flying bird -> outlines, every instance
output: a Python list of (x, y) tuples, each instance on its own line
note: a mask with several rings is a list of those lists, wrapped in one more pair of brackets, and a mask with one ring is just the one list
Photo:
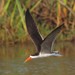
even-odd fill
[(25, 14), (25, 17), (27, 30), (31, 38), (34, 43), (34, 44), (36, 47), (35, 51), (36, 49), (36, 53), (33, 54), (28, 57), (24, 62), (26, 62), (32, 59), (37, 58), (45, 57), (52, 56), (60, 56), (62, 55), (58, 53), (60, 52), (53, 51), (53, 47), (54, 43), (56, 37), (59, 33), (64, 27), (64, 25), (63, 24), (58, 27), (51, 32), (47, 37), (43, 39), (40, 33), (39, 32), (35, 22), (34, 21), (34, 20), (30, 12), (29, 13), (29, 9), (28, 8)]

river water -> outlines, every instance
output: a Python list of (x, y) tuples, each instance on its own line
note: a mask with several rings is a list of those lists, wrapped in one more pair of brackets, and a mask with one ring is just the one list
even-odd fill
[(29, 62), (25, 63), (24, 62), (24, 61), (30, 54), (34, 52), (33, 50), (36, 49), (32, 46), (34, 45), (28, 45), (30, 44), (24, 45), (17, 45), (13, 47), (14, 46), (1, 46), (0, 49), (0, 75), (75, 75), (75, 44), (72, 44), (68, 42), (66, 43), (60, 43), (56, 45), (54, 49), (59, 50), (59, 52), (64, 56), (60, 57), (49, 57), (34, 59)]

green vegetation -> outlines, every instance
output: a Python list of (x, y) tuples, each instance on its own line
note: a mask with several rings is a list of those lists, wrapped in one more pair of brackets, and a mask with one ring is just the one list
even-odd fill
[(29, 36), (26, 29), (25, 20), (25, 12), (27, 8), (30, 8), (30, 11), (33, 16), (36, 20), (36, 22), (40, 31), (43, 35), (43, 36), (47, 36), (45, 35), (49, 34), (49, 32), (57, 26), (58, 26), (63, 23), (64, 23), (65, 27), (65, 29), (61, 35), (60, 37), (59, 35), (60, 40), (70, 40), (74, 39), (75, 35), (74, 37), (75, 31), (75, 0), (61, 0), (63, 1), (59, 0), (0, 0), (0, 44), (10, 44), (23, 43), (28, 42), (29, 38), (28, 36)]

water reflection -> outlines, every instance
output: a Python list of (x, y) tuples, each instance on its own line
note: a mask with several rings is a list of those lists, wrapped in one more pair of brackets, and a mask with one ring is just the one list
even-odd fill
[(54, 49), (57, 50), (59, 50), (62, 55), (63, 53), (63, 57), (49, 57), (37, 59), (35, 59), (27, 63), (24, 63), (24, 59), (30, 54), (33, 53), (34, 48), (32, 44), (30, 48), (30, 45), (26, 44), (27, 45), (17, 45), (13, 47), (11, 46), (12, 47), (5, 46), (7, 47), (2, 46), (4, 47), (0, 47), (0, 75), (75, 75), (75, 46), (73, 44), (66, 42), (68, 43), (58, 43), (56, 47), (56, 44)]

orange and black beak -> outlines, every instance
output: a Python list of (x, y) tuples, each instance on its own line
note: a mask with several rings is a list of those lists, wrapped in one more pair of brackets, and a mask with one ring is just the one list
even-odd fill
[(33, 60), (31, 59), (33, 58), (29, 57), (23, 62), (27, 62), (31, 60)]

